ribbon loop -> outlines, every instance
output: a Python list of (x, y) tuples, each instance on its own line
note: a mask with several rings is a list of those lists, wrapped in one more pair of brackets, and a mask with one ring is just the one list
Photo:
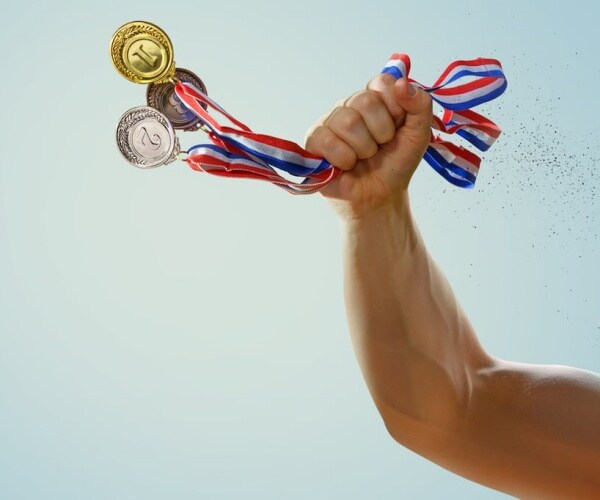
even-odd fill
[[(185, 106), (201, 118), (210, 130), (209, 137), (212, 144), (201, 144), (190, 148), (186, 162), (195, 170), (221, 176), (254, 179), (268, 181), (294, 194), (307, 194), (317, 192), (333, 180), (342, 172), (322, 158), (312, 154), (294, 142), (272, 136), (254, 133), (249, 127), (235, 118), (209, 97), (189, 83), (179, 83), (175, 87), (176, 94)], [(486, 151), (501, 134), (499, 127), (470, 108), (488, 102), (498, 97), (505, 91), (507, 84), (500, 62), (494, 59), (479, 58), (474, 60), (456, 61), (448, 66), (432, 87), (428, 87), (409, 78), (410, 82), (427, 92), (444, 110), (441, 117), (434, 116), (432, 128), (446, 134), (457, 134), (481, 151)], [(437, 172), (454, 185), (466, 188), (473, 187), (479, 170), (481, 159), (466, 149), (432, 134), (432, 141), (423, 157)], [(399, 78), (408, 77), (411, 65), (409, 57), (405, 54), (393, 54), (381, 72)], [(227, 119), (231, 125), (223, 125), (212, 115), (208, 113), (204, 106)], [(299, 177), (305, 177), (301, 182), (294, 182), (282, 176), (277, 170)]]
[[(393, 54), (381, 73), (388, 73), (397, 78), (407, 77), (409, 81), (428, 93), (444, 110), (441, 117), (434, 116), (433, 128), (447, 134), (457, 134), (473, 145), (481, 151), (487, 151), (502, 132), (498, 126), (483, 116), (470, 109), (500, 96), (507, 89), (507, 81), (499, 61), (488, 58), (456, 61), (450, 64), (430, 88), (408, 77), (410, 68), (410, 58), (405, 54)], [(443, 140), (438, 136), (432, 135), (432, 141), (423, 158), (441, 175), (452, 184), (466, 189), (474, 186), (481, 162), (480, 158), (466, 149)], [(458, 83), (466, 78), (467, 83)]]

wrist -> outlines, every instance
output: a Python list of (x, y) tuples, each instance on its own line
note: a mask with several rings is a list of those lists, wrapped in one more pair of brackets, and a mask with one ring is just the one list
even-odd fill
[(402, 249), (413, 250), (421, 239), (411, 213), (408, 191), (404, 191), (401, 195), (396, 197), (388, 203), (342, 218), (347, 243), (353, 242), (359, 245), (365, 244), (372, 246), (379, 242), (389, 249), (395, 251)]
[(321, 193), (326, 197), (343, 224), (349, 224), (373, 222), (382, 218), (388, 218), (393, 215), (400, 216), (400, 217), (409, 212), (409, 201), (408, 190), (405, 188), (393, 193), (386, 193), (385, 196), (365, 196), (365, 199), (359, 196), (354, 199), (338, 198), (334, 195)]
[(384, 200), (363, 206), (359, 206), (347, 205), (344, 209), (339, 211), (343, 223), (349, 227), (355, 227), (378, 226), (390, 224), (397, 224), (408, 220), (411, 216), (409, 195), (407, 190), (405, 189)]

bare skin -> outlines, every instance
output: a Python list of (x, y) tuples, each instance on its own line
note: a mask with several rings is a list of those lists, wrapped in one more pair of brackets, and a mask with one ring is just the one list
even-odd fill
[(344, 225), (345, 296), (348, 321), (355, 352), (373, 399), (391, 436), (403, 445), (447, 469), (479, 483), (521, 498), (566, 499), (600, 499), (600, 376), (571, 367), (522, 364), (496, 359), (484, 350), (447, 281), (428, 253), (410, 210), (408, 186), (430, 140), (431, 100), (427, 94), (389, 75), (380, 75), (321, 119), (308, 133), (305, 147), (345, 171), (321, 193), (331, 201)]

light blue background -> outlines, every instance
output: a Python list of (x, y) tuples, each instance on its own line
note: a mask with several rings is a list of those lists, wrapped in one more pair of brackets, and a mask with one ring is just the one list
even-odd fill
[[(180, 163), (147, 172), (128, 167), (116, 148), (113, 129), (124, 110), (144, 103), (146, 89), (123, 80), (109, 63), (108, 44), (115, 29), (129, 20), (146, 19), (164, 27), (174, 43), (177, 64), (199, 74), (216, 100), (256, 130), (303, 142), (304, 131), (337, 101), (365, 85), (393, 51), (411, 54), (414, 78), (429, 85), (453, 59), (492, 56), (503, 61), (510, 88), (500, 100), (481, 108), (506, 131), (485, 158), (475, 191), (453, 189), (424, 163), (413, 181), (412, 195), (420, 228), (491, 354), (517, 361), (569, 364), (600, 372), (598, 145), (598, 8), (595, 2), (377, 1), (194, 2), (190, 1), (9, 2), (1, 1), (2, 97), (0, 187), (0, 499), (285, 499), (506, 498), (452, 474), (401, 448), (388, 437), (366, 390), (347, 337), (342, 297), (339, 226), (321, 197), (293, 197), (267, 184), (217, 179), (196, 173)], [(203, 140), (202, 134), (179, 134), (184, 147)]]

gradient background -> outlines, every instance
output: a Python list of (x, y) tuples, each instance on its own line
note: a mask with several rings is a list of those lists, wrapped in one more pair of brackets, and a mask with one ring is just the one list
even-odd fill
[[(521, 1), (315, 1), (194, 2), (190, 1), (2, 2), (0, 25), (3, 64), (0, 187), (0, 497), (8, 499), (268, 499), (507, 498), (448, 472), (400, 447), (389, 438), (366, 390), (348, 340), (342, 299), (339, 224), (320, 196), (294, 197), (267, 184), (217, 179), (196, 173), (179, 163), (148, 172), (129, 167), (115, 146), (114, 131), (121, 113), (145, 102), (145, 88), (125, 81), (111, 66), (107, 50), (112, 33), (124, 22), (142, 18), (160, 25), (172, 38), (178, 65), (196, 71), (217, 101), (256, 130), (303, 142), (304, 131), (339, 99), (364, 86), (395, 50), (411, 54), (414, 78), (429, 85), (452, 59), (491, 56), (503, 61), (510, 88), (500, 100), (481, 108), (506, 131), (485, 158), (476, 190), (464, 191), (450, 186), (424, 163), (411, 186), (416, 215), (432, 252), (448, 276), (490, 353), (516, 361), (569, 364), (600, 372), (598, 141), (598, 2), (548, 2), (536, 9)], [(205, 140), (198, 134), (179, 134), (184, 147)]]

